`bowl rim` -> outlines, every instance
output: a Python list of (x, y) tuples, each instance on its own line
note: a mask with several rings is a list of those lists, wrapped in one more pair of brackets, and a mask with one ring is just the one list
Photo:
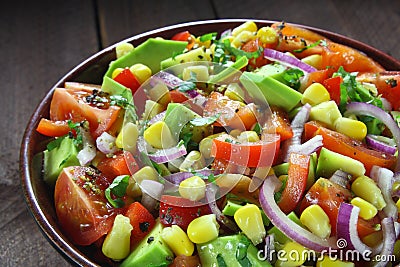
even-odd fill
[[(19, 159), (20, 159), (19, 169), (21, 174), (21, 185), (23, 190), (25, 202), (30, 212), (40, 229), (42, 233), (54, 248), (70, 263), (79, 266), (100, 266), (80, 250), (63, 237), (51, 224), (47, 219), (43, 210), (35, 195), (30, 169), (33, 153), (33, 148), (31, 144), (31, 135), (36, 129), (38, 121), (42, 118), (42, 114), (40, 113), (51, 100), (54, 90), (66, 81), (71, 81), (81, 72), (95, 62), (107, 54), (112, 52), (117, 45), (124, 42), (130, 42), (168, 31), (176, 31), (182, 29), (200, 25), (211, 25), (210, 28), (215, 24), (239, 24), (249, 20), (261, 24), (272, 24), (280, 21), (245, 18), (237, 18), (231, 19), (222, 19), (202, 20), (180, 23), (159, 28), (148, 31), (126, 38), (111, 45), (97, 52), (80, 63), (69, 71), (57, 81), (40, 101), (36, 107), (28, 122), (24, 132), (21, 144)], [(287, 23), (311, 30), (333, 40), (357, 49), (362, 48), (361, 51), (369, 55), (374, 55), (374, 60), (381, 64), (384, 62), (389, 62), (394, 70), (396, 68), (400, 69), (400, 61), (376, 48), (362, 42), (343, 35), (326, 30), (314, 27), (296, 23), (287, 22)]]

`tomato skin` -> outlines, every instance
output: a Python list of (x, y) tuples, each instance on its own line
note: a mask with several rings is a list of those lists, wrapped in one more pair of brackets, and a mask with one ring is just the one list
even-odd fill
[(351, 194), (349, 190), (331, 182), (327, 179), (323, 178), (319, 178), (311, 187), (306, 194), (301, 202), (300, 207), (300, 214), (307, 207), (313, 204), (318, 204), (325, 212), (328, 216), (330, 220), (331, 228), (331, 234), (334, 235), (336, 234), (336, 230), (337, 218), (339, 210), (340, 204), (344, 202), (348, 202), (351, 198)]
[(343, 80), (344, 79), (340, 76), (336, 76), (336, 77), (329, 78), (323, 81), (322, 83), (329, 93), (331, 100), (336, 101), (334, 102), (338, 105), (340, 104), (340, 100), (341, 92), (340, 86)]
[(191, 256), (179, 255), (175, 257), (175, 258), (171, 265), (168, 266), (171, 267), (200, 267), (201, 265), (200, 260), (198, 255)]
[(271, 106), (271, 116), (269, 120), (267, 121), (266, 130), (267, 133), (275, 133), (280, 135), (281, 142), (287, 139), (288, 139), (293, 137), (293, 133), (292, 129), (290, 125), (290, 121), (287, 113), (283, 110), (277, 107), (273, 106)]
[(155, 220), (151, 213), (139, 202), (135, 202), (130, 204), (125, 212), (125, 216), (128, 217), (133, 228), (131, 232), (131, 248), (138, 244), (147, 234), (151, 231), (155, 224)]
[(361, 141), (353, 139), (345, 135), (329, 129), (322, 126), (314, 121), (310, 121), (305, 124), (304, 132), (306, 141), (316, 135), (322, 135), (323, 139), (323, 146), (330, 150), (352, 158), (358, 160), (364, 164), (366, 171), (366, 175), (369, 175), (371, 168), (375, 165), (393, 170), (393, 168), (396, 162), (397, 158), (390, 154), (377, 151), (367, 148)]
[(279, 150), (280, 139), (278, 135), (272, 134), (261, 140), (257, 142), (249, 142), (240, 144), (235, 142), (233, 137), (229, 135), (222, 135), (212, 140), (211, 156), (215, 157), (215, 159), (220, 159), (227, 160), (234, 164), (242, 166), (251, 167), (264, 167), (271, 166)]
[(114, 219), (119, 211), (109, 205), (104, 195), (104, 191), (110, 184), (105, 177), (97, 173), (93, 168), (87, 167), (76, 166), (64, 168), (57, 180), (55, 187), (54, 196), (56, 212), (60, 226), (73, 243), (79, 245), (89, 245), (93, 243), (104, 235), (107, 234), (112, 227)]
[(93, 90), (85, 89), (73, 89), (57, 88), (54, 92), (50, 107), (50, 121), (66, 121), (70, 120), (73, 122), (80, 122), (86, 120), (88, 121), (91, 134), (95, 139), (103, 133), (103, 132), (108, 131), (117, 120), (121, 111), (121, 108), (117, 106), (107, 106), (103, 108), (98, 108), (87, 103), (86, 98), (93, 95)]
[(186, 48), (189, 50), (194, 46), (195, 42), (194, 38), (193, 38), (191, 33), (188, 31), (184, 31), (176, 34), (171, 38), (171, 40), (180, 41), (184, 41), (188, 42), (188, 44)]
[(105, 157), (98, 163), (97, 168), (103, 175), (107, 177), (107, 178), (111, 183), (114, 179), (114, 178), (120, 175), (129, 175), (131, 174), (126, 161), (124, 153), (121, 151), (122, 152), (118, 152), (112, 157)]
[(310, 156), (296, 153), (291, 153), (289, 160), (288, 178), (280, 200), (278, 203), (278, 205), (285, 214), (289, 213), (294, 210), (302, 198), (304, 194), (306, 187), (309, 169)]
[(131, 93), (135, 93), (138, 88), (140, 87), (140, 83), (135, 76), (130, 70), (129, 68), (124, 68), (114, 79), (115, 81), (123, 85), (128, 88), (133, 92)]
[[(251, 40), (244, 44), (240, 49), (246, 52), (254, 52), (258, 51), (262, 47), (261, 43), (259, 39), (254, 39), (256, 40)], [(265, 65), (269, 63), (269, 60), (264, 57), (262, 51), (261, 53), (257, 58), (253, 58), (249, 59), (249, 66), (250, 66), (255, 69)]]
[(176, 89), (169, 91), (171, 99), (171, 102), (176, 103), (182, 103), (188, 100), (188, 99), (184, 94), (180, 92)]
[(45, 118), (42, 118), (39, 123), (36, 129), (38, 132), (44, 135), (52, 137), (58, 137), (63, 136), (69, 133), (71, 129), (70, 128), (67, 122), (68, 121), (52, 121)]
[(163, 225), (167, 227), (173, 225), (177, 225), (186, 231), (188, 226), (191, 221), (203, 215), (210, 214), (211, 210), (207, 204), (203, 204), (189, 200), (179, 196), (163, 195), (160, 200), (160, 204), (159, 215), (160, 221)]

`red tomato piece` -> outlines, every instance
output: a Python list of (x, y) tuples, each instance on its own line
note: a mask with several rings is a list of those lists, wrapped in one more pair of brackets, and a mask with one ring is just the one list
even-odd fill
[(103, 175), (107, 177), (110, 182), (111, 182), (115, 179), (114, 178), (120, 175), (131, 175), (125, 156), (123, 152), (118, 152), (112, 157), (105, 157), (98, 163), (97, 167), (98, 171), (99, 169)]
[(44, 135), (52, 137), (58, 137), (63, 136), (69, 133), (70, 129), (71, 130), (67, 122), (68, 121), (52, 121), (45, 118), (42, 118), (39, 123), (36, 129), (38, 132)]
[(311, 138), (316, 135), (322, 135), (323, 139), (323, 146), (330, 150), (352, 158), (358, 160), (364, 164), (366, 171), (366, 175), (369, 175), (371, 168), (375, 165), (393, 170), (393, 168), (398, 158), (390, 154), (370, 149), (363, 143), (360, 141), (349, 137), (341, 133), (336, 132), (320, 125), (316, 121), (312, 121), (305, 124), (305, 137), (307, 140)]
[(63, 230), (73, 243), (79, 245), (89, 245), (93, 243), (104, 235), (108, 233), (112, 226), (118, 210), (114, 209), (107, 201), (104, 194), (104, 190), (110, 185), (109, 181), (103, 176), (97, 173), (93, 168), (76, 166), (64, 168), (58, 178), (55, 186), (54, 197), (56, 212), (59, 224)]
[(140, 86), (140, 83), (135, 76), (130, 70), (129, 68), (126, 68), (120, 72), (114, 79), (117, 82), (121, 84), (130, 89), (132, 90), (133, 95)]
[(188, 226), (190, 222), (199, 217), (203, 215), (210, 214), (211, 211), (208, 205), (186, 199), (182, 197), (169, 195), (162, 195), (160, 202), (160, 207), (159, 212), (160, 222), (165, 226), (177, 225), (186, 231)]
[(310, 156), (296, 153), (291, 153), (289, 160), (288, 178), (284, 189), (282, 193), (281, 198), (278, 203), (278, 205), (284, 213), (288, 213), (294, 210), (302, 198), (305, 192), (309, 170)]
[(290, 125), (290, 121), (287, 113), (283, 110), (277, 107), (271, 106), (271, 116), (267, 122), (266, 128), (266, 132), (271, 134), (275, 133), (280, 135), (281, 142), (282, 141), (293, 137), (293, 133), (292, 129)]
[(259, 39), (254, 39), (256, 40), (251, 40), (244, 44), (240, 49), (246, 52), (255, 52), (261, 49), (261, 52), (259, 56), (258, 57), (249, 59), (249, 66), (250, 66), (255, 69), (265, 65), (270, 62), (269, 61), (269, 60), (264, 57), (261, 43)]
[(131, 248), (138, 244), (147, 234), (151, 231), (155, 224), (155, 220), (152, 214), (139, 202), (135, 202), (130, 204), (125, 212), (125, 216), (128, 217), (133, 228), (131, 232)]
[(343, 80), (343, 78), (339, 76), (337, 76), (335, 77), (329, 78), (323, 81), (322, 83), (329, 93), (330, 95), (331, 100), (336, 101), (334, 102), (338, 105), (340, 104), (340, 100), (341, 92), (340, 86)]
[(176, 103), (182, 103), (188, 100), (188, 98), (182, 93), (175, 89), (169, 92), (170, 94), (171, 102)]
[(188, 44), (186, 48), (189, 50), (194, 46), (195, 42), (195, 41), (192, 35), (189, 31), (182, 31), (184, 32), (180, 32), (174, 35), (171, 39), (177, 41), (184, 41), (188, 42)]
[(117, 106), (112, 106), (106, 105), (102, 108), (94, 106), (87, 102), (87, 98), (93, 95), (93, 90), (86, 89), (75, 90), (77, 89), (71, 89), (57, 88), (54, 92), (50, 107), (50, 121), (66, 121), (70, 120), (74, 122), (80, 122), (86, 120), (89, 122), (90, 131), (93, 137), (96, 138), (104, 132), (109, 130), (117, 120), (121, 111), (121, 108)]
[(271, 166), (279, 150), (280, 139), (278, 135), (273, 134), (269, 135), (264, 135), (261, 141), (256, 142), (238, 143), (232, 136), (225, 134), (213, 139), (211, 151), (211, 156), (215, 157), (215, 159), (220, 159), (229, 161), (230, 163), (248, 167), (264, 167)]
[(174, 260), (171, 265), (168, 266), (171, 267), (200, 267), (201, 265), (200, 260), (198, 255), (188, 256), (182, 255), (178, 255)]

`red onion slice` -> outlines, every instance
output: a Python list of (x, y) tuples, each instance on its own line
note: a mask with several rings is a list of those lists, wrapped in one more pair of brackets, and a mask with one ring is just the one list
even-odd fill
[(288, 237), (293, 240), (307, 248), (314, 250), (318, 252), (327, 251), (330, 249), (337, 249), (336, 240), (335, 238), (324, 239), (317, 236), (305, 229), (300, 226), (288, 218), (285, 213), (283, 213), (276, 203), (274, 197), (274, 192), (279, 190), (281, 186), (281, 182), (275, 177), (271, 176), (271, 177), (265, 180), (259, 195), (259, 199), (262, 209), (273, 224)]
[(380, 260), (375, 263), (373, 267), (383, 267), (387, 265), (392, 257), (394, 249), (394, 245), (397, 237), (396, 233), (395, 224), (393, 218), (389, 217), (390, 218), (384, 218), (381, 222), (382, 229), (383, 235), (383, 243), (381, 251), (379, 255)]
[(184, 144), (181, 144), (177, 146), (165, 149), (156, 149), (149, 146), (142, 136), (140, 136), (137, 141), (137, 147), (139, 152), (143, 153), (150, 159), (156, 163), (160, 164), (161, 163), (165, 163), (171, 161), (187, 154), (186, 148), (185, 148)]
[(77, 157), (81, 166), (85, 166), (92, 161), (95, 157), (97, 153), (96, 147), (94, 143), (94, 141), (88, 130), (83, 127), (80, 127), (80, 129), (82, 136), (83, 149), (82, 150), (78, 152)]
[[(374, 117), (384, 123), (391, 132), (396, 143), (396, 147), (400, 147), (400, 128), (390, 115), (390, 114), (386, 112), (380, 108), (368, 103), (358, 102), (352, 102), (346, 105), (346, 113), (349, 113), (357, 115), (366, 115)], [(398, 159), (395, 169), (396, 171), (400, 171), (400, 162)]]
[(350, 174), (339, 169), (340, 170), (336, 170), (333, 175), (329, 178), (330, 181), (339, 185), (343, 187), (344, 188), (348, 188), (347, 186), (349, 182), (352, 177)]
[(149, 180), (143, 180), (139, 185), (142, 191), (142, 195), (141, 204), (145, 207), (151, 212), (155, 210), (157, 207), (158, 201), (161, 197), (162, 194), (164, 190), (164, 185), (157, 181)]
[(398, 217), (398, 210), (396, 204), (392, 198), (392, 191), (394, 180), (394, 174), (391, 170), (377, 166), (373, 166), (371, 169), (370, 176), (378, 185), (383, 195), (386, 205), (383, 210), (387, 217), (392, 217), (396, 221)]
[(103, 132), (96, 140), (96, 145), (99, 151), (100, 151), (105, 154), (110, 154), (114, 153), (118, 151), (118, 149), (115, 144), (116, 139), (117, 138), (111, 135), (106, 132)]
[(395, 146), (378, 139), (379, 138), (375, 135), (369, 134), (366, 137), (366, 142), (369, 147), (373, 149), (393, 155), (396, 153), (397, 149)]
[(264, 57), (268, 59), (273, 61), (277, 61), (283, 64), (283, 65), (287, 65), (294, 68), (298, 68), (307, 73), (311, 73), (317, 71), (317, 69), (311, 66), (292, 56), (286, 54), (282, 52), (276, 50), (265, 48), (264, 51)]

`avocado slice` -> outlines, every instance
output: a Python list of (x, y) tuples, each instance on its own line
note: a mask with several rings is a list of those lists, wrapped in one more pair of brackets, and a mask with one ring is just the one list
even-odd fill
[(240, 80), (247, 90), (252, 98), (259, 101), (263, 101), (265, 99), (269, 105), (276, 106), (281, 108), (288, 112), (295, 108), (302, 98), (302, 94), (281, 82), (269, 76), (265, 76), (255, 73), (249, 72), (245, 72), (241, 75)]
[(154, 74), (160, 71), (160, 61), (161, 61), (170, 57), (175, 53), (179, 53), (183, 52), (186, 47), (187, 42), (168, 40), (157, 38), (150, 38), (135, 48), (129, 53), (120, 58), (117, 59), (111, 63), (108, 70), (104, 76), (111, 77), (113, 71), (117, 68), (122, 68), (129, 67), (137, 63), (141, 63), (147, 66), (151, 69), (153, 74)]
[(167, 125), (176, 141), (179, 139), (179, 136), (184, 126), (191, 120), (197, 117), (201, 117), (199, 115), (184, 105), (180, 103), (169, 103), (167, 107), (164, 119), (164, 121)]
[(61, 137), (61, 141), (58, 146), (50, 150), (48, 149), (43, 152), (43, 160), (44, 180), (48, 185), (54, 186), (58, 177), (61, 172), (63, 168), (70, 166), (78, 166), (80, 165), (79, 161), (77, 157), (78, 152), (77, 148), (74, 143), (73, 139), (66, 136), (67, 137)]
[(236, 234), (238, 235), (222, 236), (207, 243), (197, 244), (197, 249), (202, 266), (227, 266), (231, 267), (254, 266), (272, 266), (268, 261), (261, 261), (257, 256), (258, 250), (245, 235), (241, 234)]
[(258, 70), (254, 72), (264, 77), (270, 77), (282, 83), (286, 83), (285, 79), (283, 78), (284, 72), (285, 74), (286, 67), (280, 64), (267, 64), (258, 69)]
[(109, 94), (110, 95), (119, 95), (123, 97), (129, 102), (131, 102), (133, 98), (131, 90), (119, 83), (115, 81), (111, 78), (105, 75), (101, 89), (103, 91)]
[(189, 62), (200, 61), (207, 61), (207, 56), (204, 48), (203, 47), (199, 47), (199, 48), (194, 49), (187, 52), (175, 56), (171, 56), (161, 61), (160, 66), (161, 69), (165, 69), (171, 67), (175, 65)]
[(334, 152), (323, 147), (320, 152), (318, 159), (316, 172), (318, 177), (322, 177), (327, 178), (331, 177), (336, 170), (341, 170), (350, 174), (355, 177), (358, 177), (364, 175), (366, 170), (363, 164), (359, 161), (344, 155)]
[(161, 237), (161, 234), (163, 227), (158, 218), (155, 225), (152, 230), (139, 244), (121, 264), (120, 267), (128, 267), (145, 266), (152, 267), (150, 266), (164, 267), (169, 266), (172, 262), (174, 258), (173, 252), (170, 249), (164, 242)]
[(232, 75), (237, 72), (248, 64), (248, 60), (247, 57), (243, 56), (238, 59), (230, 66), (224, 69), (212, 77), (209, 82), (212, 83), (217, 83), (222, 81), (226, 79)]

